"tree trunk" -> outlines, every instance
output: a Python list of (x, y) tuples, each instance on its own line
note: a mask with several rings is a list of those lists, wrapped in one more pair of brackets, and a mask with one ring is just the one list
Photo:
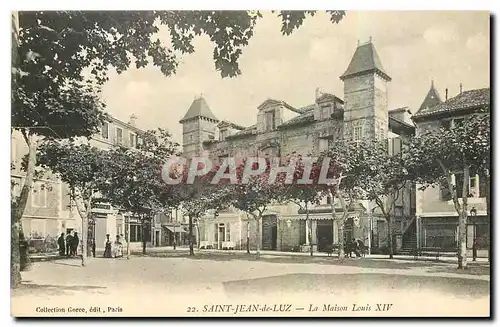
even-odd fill
[(15, 288), (19, 286), (21, 282), (21, 275), (20, 273), (21, 269), (20, 246), (20, 221), (15, 219), (15, 210), (13, 210), (11, 214), (11, 288)]
[(343, 261), (345, 256), (344, 249), (344, 225), (349, 213), (349, 207), (350, 209), (352, 203), (349, 203), (349, 206), (346, 205), (345, 200), (343, 196), (343, 194), (338, 188), (337, 191), (338, 196), (343, 212), (341, 220), (339, 223), (338, 227), (339, 235), (339, 256), (338, 260)]
[(81, 242), (80, 246), (82, 247), (81, 260), (81, 265), (83, 268), (86, 264), (87, 250), (88, 228), (88, 215), (90, 215), (90, 209), (83, 218), (82, 216), (82, 229)]
[(388, 242), (389, 258), (392, 259), (393, 259), (394, 252), (393, 239), (393, 232), (392, 219), (389, 213), (386, 217), (388, 228)]
[(247, 254), (250, 254), (250, 220), (248, 216), (247, 217), (247, 235), (246, 237), (247, 241), (246, 246)]
[(467, 259), (466, 236), (467, 232), (466, 229), (468, 214), (468, 204), (467, 202), (469, 193), (470, 173), (470, 168), (466, 166), (464, 169), (462, 196), (462, 209), (459, 213), (459, 220), (458, 243), (458, 269), (467, 269)]
[(190, 256), (194, 256), (193, 239), (193, 219), (191, 215), (189, 215), (189, 250), (189, 254)]
[(260, 256), (261, 237), (260, 226), (260, 222), (261, 216), (260, 213), (256, 220), (256, 230), (257, 234), (256, 247), (256, 257), (259, 258)]
[(91, 206), (92, 194), (91, 192), (86, 201), (82, 196), (86, 193), (82, 190), (78, 190), (80, 194), (76, 195), (75, 189), (72, 189), (71, 194), (75, 202), (75, 205), (82, 221), (82, 231), (80, 237), (80, 246), (82, 246), (82, 252), (81, 265), (85, 267), (85, 259), (87, 251), (86, 246), (87, 242), (86, 241), (88, 237), (88, 218), (91, 214)]
[[(465, 221), (464, 218), (464, 211), (458, 200), (458, 195), (456, 191), (456, 180), (454, 184), (453, 181), (452, 176), (450, 172), (441, 160), (437, 160), (446, 178), (449, 190), (451, 194), (455, 209), (458, 215), (459, 222), (458, 243), (457, 255), (458, 259), (458, 268), (463, 270), (466, 266), (466, 227), (467, 213), (465, 208)], [(467, 201), (468, 192), (469, 184), (469, 167), (464, 168), (464, 179), (462, 197), (465, 193), (466, 195), (463, 203), (466, 207)], [(462, 251), (462, 242), (464, 246), (464, 251)], [(463, 226), (463, 232), (462, 229), (462, 224)]]
[(487, 227), (488, 233), (488, 262), (490, 262), (491, 242), (491, 238), (490, 223), (491, 219), (490, 212), (490, 179), (489, 170), (487, 169), (485, 174), (486, 180), (486, 205), (487, 219), (488, 229)]
[(130, 221), (131, 217), (129, 215), (127, 222), (127, 237), (127, 260), (131, 259), (130, 258)]
[(308, 224), (309, 242), (310, 252), (310, 256), (313, 256), (313, 250), (312, 231), (312, 223), (309, 218), (309, 212), (307, 202), (305, 206), (306, 214), (306, 223)]
[(200, 246), (200, 235), (199, 226), (199, 222), (197, 221), (195, 225), (196, 229), (196, 233), (197, 247), (199, 250)]
[(142, 224), (142, 254), (145, 255), (146, 255), (147, 241), (146, 237), (147, 233), (147, 224), (145, 218), (143, 218), (141, 222)]
[(338, 220), (337, 219), (338, 231), (339, 244), (338, 255), (338, 259), (339, 261), (343, 261), (345, 257), (344, 244), (344, 226), (345, 218), (346, 214), (344, 213), (340, 221)]
[[(36, 162), (36, 158), (37, 142), (34, 136), (23, 133), (23, 136), (28, 146), (28, 163), (24, 183), (18, 200), (14, 208), (11, 217), (11, 288), (15, 288), (19, 286), (21, 282), (21, 277), (20, 270), (21, 266), (20, 245), (20, 233), (22, 228), (21, 220), (27, 204), (28, 197), (32, 187), (34, 177)], [(22, 250), (28, 250), (23, 248)]]

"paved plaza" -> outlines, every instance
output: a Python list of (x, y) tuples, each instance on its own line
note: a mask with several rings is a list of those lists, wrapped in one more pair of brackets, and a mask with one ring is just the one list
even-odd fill
[(322, 307), (325, 303), (350, 306), (356, 303), (391, 303), (398, 312), (403, 311), (410, 315), (435, 312), (441, 315), (456, 314), (458, 309), (464, 314), (488, 314), (490, 281), (489, 266), (485, 263), (473, 263), (468, 271), (458, 271), (453, 263), (441, 262), (394, 260), (366, 258), (362, 259), (348, 259), (343, 263), (338, 263), (335, 257), (320, 257), (263, 255), (257, 260), (254, 255), (207, 253), (200, 252), (192, 259), (182, 252), (174, 254), (166, 252), (148, 256), (131, 256), (130, 260), (96, 258), (89, 261), (87, 267), (81, 267), (79, 259), (66, 259), (34, 263), (31, 269), (23, 273), (24, 285), (13, 293), (12, 302), (14, 314), (30, 315), (45, 307), (82, 307), (87, 309), (102, 307), (104, 311), (114, 308), (119, 311), (101, 313), (109, 315), (179, 315), (190, 310), (196, 310), (192, 315), (211, 315), (212, 305), (222, 305), (226, 303), (291, 303), (309, 310), (311, 305)]

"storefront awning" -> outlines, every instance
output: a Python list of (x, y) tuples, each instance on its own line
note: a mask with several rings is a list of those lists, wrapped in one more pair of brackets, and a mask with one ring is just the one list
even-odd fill
[(166, 229), (173, 233), (184, 233), (187, 232), (183, 229), (185, 228), (180, 227), (166, 226), (164, 226)]

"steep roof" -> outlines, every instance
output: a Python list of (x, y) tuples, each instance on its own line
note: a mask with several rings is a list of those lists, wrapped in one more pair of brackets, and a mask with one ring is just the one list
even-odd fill
[(431, 86), (424, 100), (421, 105), (416, 114), (423, 112), (443, 102), (439, 94), (434, 85), (434, 83), (432, 80), (431, 85)]
[(199, 97), (193, 101), (185, 116), (179, 121), (181, 123), (187, 120), (198, 117), (202, 117), (211, 119), (217, 121), (219, 121), (214, 115), (210, 109), (206, 101), (203, 97)]
[(390, 81), (391, 79), (383, 67), (377, 52), (372, 42), (369, 42), (358, 46), (345, 73), (340, 77), (341, 81), (348, 77), (365, 73), (372, 72), (376, 72), (382, 75), (386, 79)]
[(438, 104), (434, 106), (418, 112), (412, 118), (416, 118), (449, 112), (457, 111), (465, 109), (474, 108), (482, 106), (488, 106), (490, 103), (490, 88), (483, 88), (481, 89), (476, 89), (463, 92), (456, 96)]

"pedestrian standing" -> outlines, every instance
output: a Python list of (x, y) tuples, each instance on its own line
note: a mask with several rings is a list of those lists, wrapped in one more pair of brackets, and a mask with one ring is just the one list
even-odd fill
[(79, 242), (79, 240), (77, 232), (75, 232), (73, 237), (72, 240), (72, 247), (71, 251), (73, 253), (70, 255), (75, 256), (77, 255), (77, 251)]
[(58, 239), (59, 254), (60, 256), (64, 256), (66, 252), (65, 241), (64, 233), (61, 233), (61, 235)]
[(68, 258), (71, 254), (72, 242), (72, 238), (73, 238), (71, 234), (69, 232), (68, 235), (66, 237), (66, 256), (68, 256)]

